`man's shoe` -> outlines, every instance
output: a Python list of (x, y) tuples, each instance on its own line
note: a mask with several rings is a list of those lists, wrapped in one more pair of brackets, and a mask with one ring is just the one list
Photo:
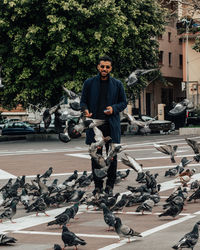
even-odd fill
[(97, 194), (102, 194), (103, 193), (102, 189), (99, 188), (95, 188), (92, 192), (94, 196)]

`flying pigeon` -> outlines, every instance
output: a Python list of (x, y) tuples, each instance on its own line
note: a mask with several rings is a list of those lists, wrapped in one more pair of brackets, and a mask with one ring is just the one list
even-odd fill
[(157, 150), (165, 154), (170, 155), (171, 162), (174, 163), (175, 163), (175, 161), (174, 157), (176, 154), (176, 152), (178, 147), (177, 145), (171, 146), (173, 145), (168, 145), (163, 143), (157, 144), (155, 142), (154, 146)]
[(200, 143), (199, 143), (196, 141), (192, 139), (186, 138), (185, 139), (187, 143), (193, 150), (195, 154), (194, 159), (195, 161), (199, 162), (200, 160)]
[(194, 249), (194, 246), (197, 244), (199, 236), (199, 231), (200, 221), (198, 221), (194, 226), (191, 232), (185, 234), (179, 241), (176, 245), (172, 246), (173, 249), (177, 249), (188, 248)]
[(126, 153), (123, 154), (125, 155), (121, 157), (122, 163), (123, 163), (128, 166), (132, 168), (132, 169), (138, 173), (138, 175), (136, 181), (137, 181), (141, 180), (144, 176), (145, 175), (143, 171), (142, 167), (136, 160)]
[(63, 225), (62, 236), (61, 236), (63, 243), (64, 241), (64, 246), (63, 250), (66, 246), (75, 246), (76, 250), (77, 250), (77, 246), (80, 245), (86, 245), (86, 243), (83, 239), (79, 238), (76, 234), (70, 231), (69, 230), (65, 225)]
[(68, 132), (68, 121), (65, 122), (66, 126), (65, 124), (66, 127), (65, 127), (63, 132), (61, 133), (59, 133), (59, 140), (65, 143), (69, 143), (67, 142), (71, 141), (71, 139)]
[(129, 86), (133, 86), (138, 82), (138, 78), (143, 75), (154, 71), (155, 71), (159, 70), (157, 68), (155, 69), (138, 69), (134, 71), (129, 75), (128, 79), (127, 80), (126, 78), (127, 86), (131, 87)]
[(142, 236), (139, 232), (134, 231), (133, 229), (126, 225), (122, 224), (122, 222), (120, 218), (118, 217), (116, 217), (115, 222), (115, 230), (119, 237), (119, 239), (120, 241), (122, 237), (124, 238), (128, 238), (129, 243), (130, 242), (130, 238), (135, 236), (139, 237), (143, 237)]

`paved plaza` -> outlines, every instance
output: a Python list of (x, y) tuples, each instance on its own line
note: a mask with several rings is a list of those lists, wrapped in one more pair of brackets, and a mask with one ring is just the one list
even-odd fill
[[(130, 135), (122, 136), (122, 141), (127, 147), (125, 151), (141, 163), (143, 164), (144, 169), (159, 174), (157, 179), (161, 186), (161, 200), (158, 205), (154, 207), (152, 213), (143, 214), (134, 212), (138, 206), (126, 207), (123, 212), (120, 212), (116, 215), (121, 218), (122, 222), (142, 234), (143, 238), (135, 238), (129, 243), (125, 239), (120, 242), (116, 232), (107, 232), (107, 226), (103, 219), (102, 211), (96, 210), (91, 205), (87, 211), (85, 203), (80, 206), (76, 221), (71, 219), (69, 229), (85, 240), (88, 244), (84, 246), (78, 246), (78, 250), (93, 250), (97, 249), (106, 250), (110, 249), (155, 250), (165, 250), (169, 249), (186, 233), (190, 231), (195, 223), (200, 220), (200, 201), (185, 204), (184, 209), (181, 214), (174, 219), (170, 217), (165, 217), (159, 218), (158, 216), (163, 210), (162, 206), (167, 198), (179, 185), (178, 178), (164, 176), (165, 171), (169, 168), (177, 165), (184, 156), (189, 159), (193, 159), (193, 153), (191, 149), (185, 141), (185, 137), (174, 134), (169, 135), (134, 136)], [(90, 158), (88, 154), (88, 149), (84, 142), (84, 138), (77, 138), (66, 144), (55, 139), (47, 141), (28, 141), (24, 140), (4, 142), (0, 142), (0, 187), (7, 182), (10, 177), (15, 178), (18, 176), (26, 175), (26, 182), (28, 182), (39, 174), (43, 174), (51, 165), (53, 168), (53, 173), (47, 183), (48, 186), (56, 177), (61, 184), (76, 168), (80, 176), (85, 169), (90, 173)], [(35, 215), (35, 213), (26, 213), (20, 203), (17, 208), (17, 213), (13, 219), (16, 223), (5, 221), (0, 225), (0, 233), (7, 233), (17, 239), (17, 243), (9, 247), (1, 247), (1, 250), (7, 249), (18, 250), (28, 249), (33, 250), (52, 250), (55, 243), (60, 244), (63, 248), (63, 243), (61, 239), (61, 228), (55, 225), (47, 227), (47, 223), (72, 204), (65, 204), (65, 206), (55, 207), (51, 207), (47, 212), (50, 216), (46, 216), (43, 214)], [(162, 143), (160, 142), (178, 146), (177, 156), (175, 157), (176, 163), (171, 164), (170, 157), (159, 152), (153, 147), (153, 143)], [(135, 180), (137, 176), (135, 171), (131, 171), (128, 177), (115, 186), (114, 193), (119, 192), (122, 194), (128, 192), (127, 187), (129, 185), (134, 186), (139, 185)], [(196, 172), (192, 180), (200, 179), (200, 165), (193, 160), (188, 166), (189, 169), (195, 168)], [(128, 168), (119, 160), (123, 152), (118, 157), (118, 170), (124, 170)], [(94, 188), (93, 184), (87, 188), (87, 192), (91, 192)], [(189, 136), (196, 140), (200, 140), (200, 136)], [(195, 249), (200, 249), (200, 240), (196, 245)], [(73, 247), (66, 247), (66, 249), (73, 249)], [(1, 213), (4, 208), (0, 208)]]

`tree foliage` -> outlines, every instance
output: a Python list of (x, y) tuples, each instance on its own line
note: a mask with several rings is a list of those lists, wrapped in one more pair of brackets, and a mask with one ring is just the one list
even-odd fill
[(0, 0), (0, 65), (2, 65), (2, 73), (3, 83), (5, 87), (1, 101), (2, 105), (8, 107), (12, 107), (20, 103), (25, 107), (30, 103), (34, 104), (41, 103), (47, 105), (52, 105), (57, 103), (62, 94), (62, 85), (77, 92), (81, 90), (83, 81), (87, 78), (96, 74), (96, 64), (99, 56), (105, 54), (109, 55), (113, 58), (114, 64), (113, 75), (121, 79), (125, 79), (135, 68), (148, 68), (157, 67), (158, 55), (158, 43), (155, 38), (164, 31), (165, 19), (165, 10), (158, 4), (157, 0)]

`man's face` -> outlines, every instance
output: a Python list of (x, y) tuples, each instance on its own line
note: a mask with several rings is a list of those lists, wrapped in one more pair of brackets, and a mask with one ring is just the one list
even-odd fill
[(99, 71), (102, 78), (107, 78), (109, 73), (111, 72), (112, 68), (111, 62), (109, 61), (100, 61), (100, 62), (97, 67), (97, 68)]

